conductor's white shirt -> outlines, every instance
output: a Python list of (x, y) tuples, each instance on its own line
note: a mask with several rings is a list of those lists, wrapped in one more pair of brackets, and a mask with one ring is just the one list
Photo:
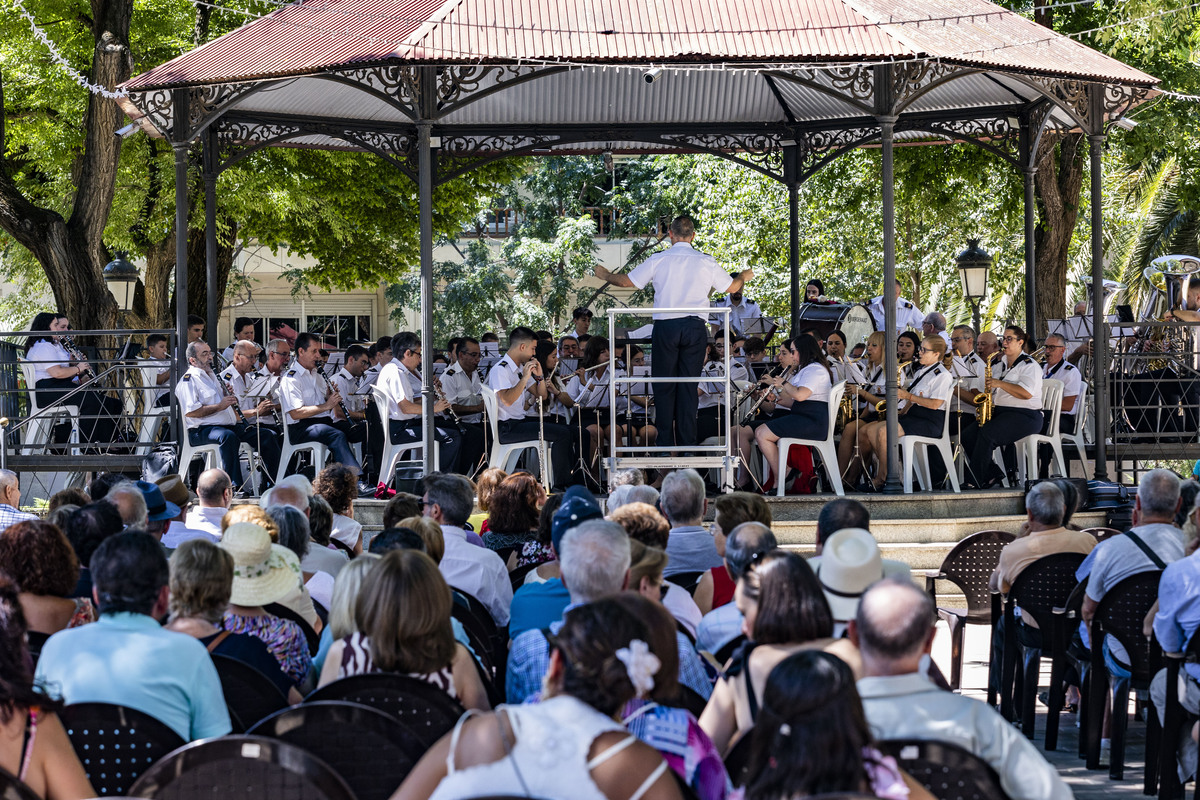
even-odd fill
[[(708, 308), (710, 291), (727, 292), (733, 281), (712, 256), (696, 251), (688, 242), (677, 242), (668, 249), (649, 257), (628, 274), (631, 281), (639, 290), (652, 283), (655, 293), (654, 308)], [(680, 312), (666, 312), (652, 314), (654, 320), (678, 319), (693, 316), (703, 319), (709, 315), (692, 314)]]

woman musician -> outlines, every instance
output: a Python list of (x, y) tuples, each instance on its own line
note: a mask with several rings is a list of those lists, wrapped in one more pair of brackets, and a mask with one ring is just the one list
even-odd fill
[[(637, 445), (651, 446), (655, 444), (657, 437), (657, 429), (651, 421), (652, 394), (629, 394), (628, 421)], [(630, 363), (627, 372), (627, 377), (634, 377), (633, 369), (645, 367), (645, 355), (642, 349), (636, 345), (630, 345), (629, 354)]]
[[(93, 374), (87, 361), (71, 353), (59, 339), (59, 334), (66, 334), (71, 328), (66, 314), (43, 312), (36, 314), (29, 328), (34, 333), (26, 339), (26, 357), (33, 367), (35, 382), (34, 388), (39, 407), (44, 408), (53, 404), (88, 380)], [(69, 397), (65, 404), (79, 407), (80, 418), (79, 423), (81, 439), (86, 442), (114, 442), (117, 429), (117, 420), (122, 411), (122, 402), (96, 389), (89, 389)]]
[(765, 379), (780, 390), (781, 398), (791, 399), (790, 413), (771, 420), (755, 429), (755, 439), (773, 476), (764, 486), (764, 491), (784, 477), (773, 474), (778, 465), (778, 441), (783, 438), (823, 439), (828, 435), (830, 422), (828, 405), (832, 386), (832, 373), (824, 354), (815, 338), (802, 334), (787, 345), (796, 359), (797, 371), (789, 380), (777, 377)]
[(847, 360), (847, 340), (841, 330), (837, 329), (827, 334), (825, 344), (826, 354), (833, 376), (833, 383), (844, 381), (849, 385), (853, 384), (861, 384), (863, 380), (863, 374), (859, 364)]
[(899, 334), (896, 345), (897, 353), (897, 363), (910, 365), (905, 370), (905, 380), (911, 380), (917, 366), (917, 356), (921, 343), (920, 335), (912, 331), (904, 331)]
[[(702, 442), (710, 437), (722, 435), (721, 416), (725, 401), (724, 378), (724, 339), (720, 338), (709, 344), (697, 391), (699, 395), (698, 408), (697, 441)], [(730, 370), (733, 381), (744, 381), (749, 378), (745, 365), (738, 360), (730, 359)], [(738, 392), (737, 387), (730, 387), (733, 394)]]
[[(985, 381), (984, 390), (993, 396), (994, 408), (990, 421), (983, 427), (974, 422), (964, 427), (961, 436), (964, 453), (969, 457), (969, 468), (962, 488), (988, 488), (1000, 482), (1000, 477), (994, 474), (993, 450), (999, 446), (1011, 445), (1025, 437), (1040, 432), (1043, 424), (1042, 399), (1042, 368), (1025, 352), (1026, 334), (1019, 326), (1007, 326), (1001, 341), (1003, 354), (994, 367), (992, 377)], [(1006, 471), (1011, 471), (1010, 448), (1005, 447)]]
[[(541, 368), (542, 375), (549, 376), (549, 399), (544, 409), (545, 422), (570, 426), (571, 410), (577, 405), (571, 395), (558, 379), (557, 371), (559, 363), (557, 347), (553, 341), (537, 341), (535, 357)], [(536, 399), (533, 400), (533, 409), (536, 410)]]
[(756, 415), (747, 425), (741, 425), (739, 420), (735, 420), (734, 434), (736, 438), (741, 460), (739, 470), (739, 488), (744, 490), (751, 487), (751, 474), (747, 466), (753, 457), (754, 431), (760, 426), (775, 418), (790, 414), (791, 398), (777, 395), (775, 387), (768, 382), (768, 377), (789, 374), (796, 368), (796, 357), (792, 344), (794, 340), (786, 340), (779, 347), (777, 365), (762, 376), (756, 385), (760, 387), (754, 394), (754, 401), (759, 404)]
[[(907, 434), (935, 438), (940, 438), (944, 429), (947, 400), (954, 377), (942, 364), (947, 347), (944, 339), (937, 335), (924, 338), (918, 349), (914, 375), (905, 388), (898, 388), (898, 436)], [(878, 491), (886, 480), (886, 470), (882, 467), (887, 449), (887, 419), (878, 419), (864, 426), (858, 435), (863, 460), (873, 454), (879, 462), (872, 483), (872, 488)]]
[[(609, 386), (612, 375), (610, 360), (610, 348), (608, 340), (599, 336), (589, 338), (580, 362), (580, 366), (568, 384), (567, 390), (578, 407), (576, 422), (588, 433), (589, 440), (586, 464), (593, 463), (607, 436), (611, 435), (609, 408), (610, 399)], [(627, 397), (617, 394), (617, 412), (618, 436), (624, 436), (624, 414), (628, 405)]]
[(845, 392), (855, 397), (856, 418), (849, 421), (843, 430), (839, 446), (838, 460), (843, 480), (852, 487), (862, 474), (869, 445), (863, 437), (863, 431), (866, 426), (877, 419), (875, 405), (886, 397), (886, 374), (884, 369), (885, 347), (886, 338), (883, 332), (875, 331), (867, 338), (866, 363), (862, 370), (862, 378), (857, 384), (847, 383)]

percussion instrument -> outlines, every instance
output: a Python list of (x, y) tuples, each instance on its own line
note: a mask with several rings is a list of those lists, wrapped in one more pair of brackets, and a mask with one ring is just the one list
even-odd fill
[(799, 307), (798, 316), (800, 323), (799, 328), (793, 335), (801, 329), (812, 327), (822, 339), (832, 330), (840, 330), (846, 339), (848, 349), (864, 342), (876, 329), (873, 317), (866, 305), (849, 303), (833, 304), (826, 304), (806, 302)]

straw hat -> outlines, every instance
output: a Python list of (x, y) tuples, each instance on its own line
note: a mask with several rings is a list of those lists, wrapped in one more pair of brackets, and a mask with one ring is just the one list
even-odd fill
[(159, 478), (155, 481), (167, 501), (173, 503), (181, 508), (194, 501), (194, 498), (178, 474), (169, 474)]
[(866, 588), (883, 577), (881, 554), (877, 543), (869, 531), (859, 528), (849, 528), (835, 532), (825, 543), (817, 570), (817, 575), (825, 594), (835, 621), (842, 622), (854, 619), (859, 601)]
[(236, 605), (254, 607), (276, 602), (298, 588), (302, 580), (299, 558), (284, 546), (271, 544), (269, 533), (261, 526), (251, 523), (235, 523), (227, 528), (219, 545), (234, 557), (234, 577), (230, 602)]

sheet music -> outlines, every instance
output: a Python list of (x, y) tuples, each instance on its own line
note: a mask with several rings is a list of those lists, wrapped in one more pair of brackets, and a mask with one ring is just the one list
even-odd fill
[(486, 342), (480, 344), (481, 354), (481, 359), (495, 358), (498, 360), (500, 354), (498, 342)]
[[(626, 384), (626, 390), (629, 395), (647, 395), (651, 394), (648, 381), (636, 383)], [(650, 377), (650, 368), (645, 366), (634, 366), (628, 377)]]
[(272, 395), (276, 382), (280, 379), (276, 376), (268, 374), (255, 377), (247, 382), (245, 396), (248, 399), (260, 400), (268, 397)]

